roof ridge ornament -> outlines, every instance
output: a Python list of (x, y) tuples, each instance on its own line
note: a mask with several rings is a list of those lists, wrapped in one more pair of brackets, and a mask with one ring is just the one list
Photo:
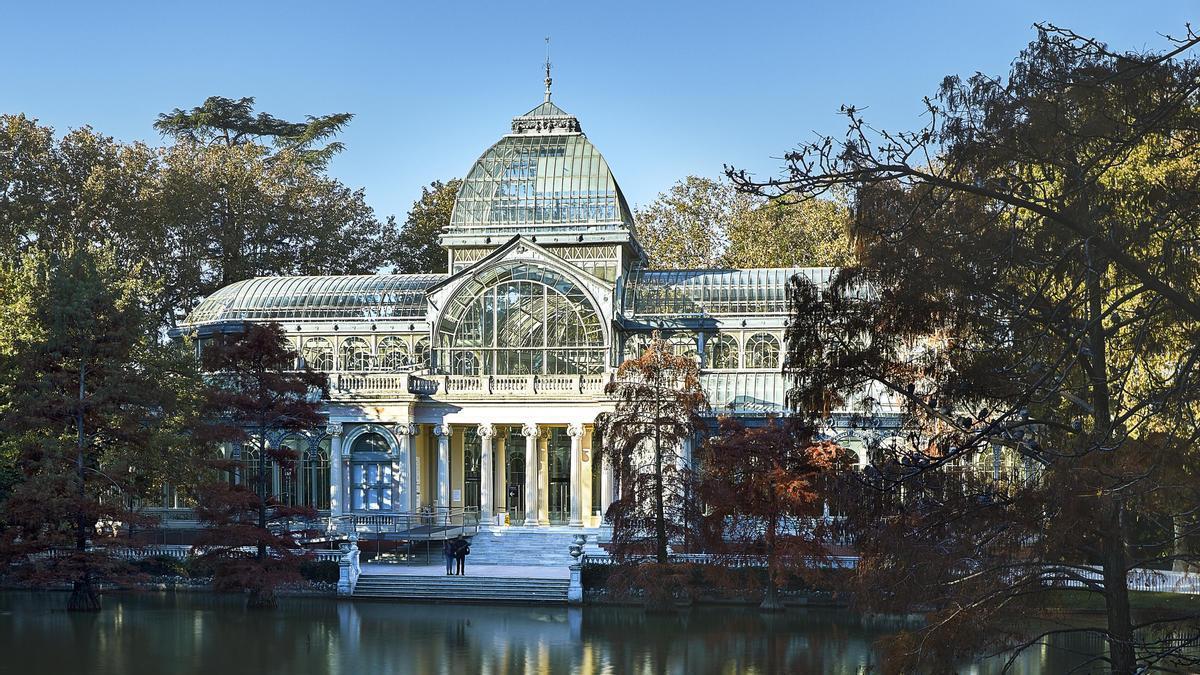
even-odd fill
[(551, 73), (550, 48), (550, 38), (548, 35), (545, 39), (546, 46), (545, 77), (545, 102), (550, 102), (551, 98), (551, 86), (552, 82)]

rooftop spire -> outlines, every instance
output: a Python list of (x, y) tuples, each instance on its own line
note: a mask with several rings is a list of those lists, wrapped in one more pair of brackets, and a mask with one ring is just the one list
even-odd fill
[(550, 37), (545, 37), (546, 47), (546, 53), (545, 70), (546, 74), (545, 81), (545, 101), (548, 102), (551, 100), (551, 86), (552, 82), (551, 73), (550, 48)]

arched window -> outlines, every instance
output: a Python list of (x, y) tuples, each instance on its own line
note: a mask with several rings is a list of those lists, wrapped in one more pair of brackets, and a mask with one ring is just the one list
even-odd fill
[(320, 510), (326, 510), (330, 508), (330, 488), (331, 484), (330, 461), (330, 439), (324, 439), (314, 448), (310, 448), (306, 456), (304, 466), (305, 471), (303, 483), (304, 491), (304, 505)]
[(623, 356), (624, 360), (628, 360), (640, 358), (650, 343), (650, 335), (643, 333), (634, 333), (625, 337)]
[(779, 360), (780, 348), (778, 339), (773, 335), (765, 333), (759, 333), (751, 336), (746, 343), (746, 367), (754, 369), (775, 369), (780, 367)]
[(473, 376), (479, 374), (479, 359), (473, 352), (456, 351), (451, 353), (452, 361), (450, 365), (450, 373), (456, 375), (466, 375)]
[(285, 438), (280, 444), (291, 452), (290, 459), (272, 463), (278, 486), (276, 493), (281, 503), (287, 505), (295, 505), (302, 504), (302, 477), (304, 453), (308, 444), (307, 439), (293, 435)]
[(424, 369), (429, 367), (429, 362), (430, 340), (427, 338), (420, 338), (416, 343), (414, 347), (413, 365), (419, 369)]
[(386, 440), (378, 433), (369, 432), (361, 435), (354, 441), (351, 452), (355, 454), (364, 452), (375, 453), (386, 453), (390, 452), (390, 446)]
[(674, 334), (668, 339), (672, 352), (676, 356), (683, 356), (695, 359), (698, 353), (696, 336), (691, 333), (683, 332)]
[(376, 368), (388, 371), (396, 371), (408, 365), (409, 355), (408, 347), (401, 337), (393, 336), (388, 336), (379, 341), (377, 350), (376, 363)]
[(737, 369), (739, 365), (739, 346), (737, 340), (733, 336), (721, 333), (706, 343), (706, 353), (709, 369)]
[(318, 371), (332, 371), (334, 365), (332, 344), (325, 338), (316, 337), (305, 340), (302, 352), (303, 359), (309, 367)]
[(570, 279), (553, 269), (520, 263), (510, 263), (485, 270), (466, 283), (449, 302), (438, 324), (438, 364), (444, 368), (465, 372), (468, 364), (477, 364), (477, 374), (579, 374), (598, 373), (603, 369), (606, 351), (602, 321), (585, 292)]
[(369, 369), (371, 361), (371, 353), (369, 344), (363, 338), (351, 337), (343, 340), (340, 351), (340, 366), (342, 371), (363, 371)]

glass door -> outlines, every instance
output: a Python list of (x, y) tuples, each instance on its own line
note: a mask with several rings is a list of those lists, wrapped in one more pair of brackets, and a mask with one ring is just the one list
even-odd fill
[(518, 428), (510, 429), (506, 442), (505, 465), (506, 492), (504, 499), (505, 506), (512, 524), (520, 524), (525, 522), (525, 439)]
[(569, 522), (570, 510), (570, 452), (571, 440), (565, 428), (552, 428), (547, 445), (548, 489), (548, 518), (552, 524), (562, 524)]

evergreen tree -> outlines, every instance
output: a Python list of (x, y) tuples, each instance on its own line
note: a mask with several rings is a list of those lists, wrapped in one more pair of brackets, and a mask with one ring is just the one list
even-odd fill
[[(160, 490), (165, 482), (185, 483), (197, 449), (189, 435), (197, 420), (200, 381), (191, 356), (181, 345), (158, 343), (153, 314), (146, 308), (147, 287), (134, 270), (121, 269), (111, 252), (83, 244), (52, 253), (25, 254), (19, 266), (0, 267), (0, 314), (0, 446), (17, 468), (21, 479), (0, 505), (3, 528), (0, 552), (12, 570), (34, 583), (72, 583), (69, 610), (100, 610), (97, 583), (122, 580), (130, 571), (126, 563), (110, 554), (107, 545), (127, 544), (128, 528), (141, 522), (131, 504)], [(30, 556), (54, 550), (59, 553), (34, 559)]]

